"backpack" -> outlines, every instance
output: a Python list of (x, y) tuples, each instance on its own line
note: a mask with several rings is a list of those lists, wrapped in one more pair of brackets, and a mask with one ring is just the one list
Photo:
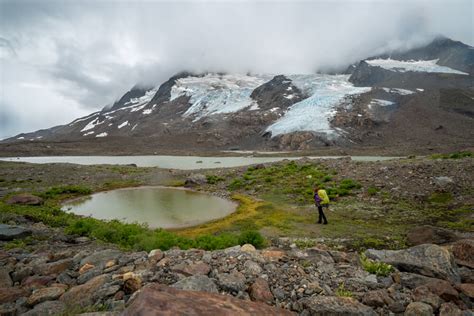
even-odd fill
[(317, 192), (314, 194), (314, 200), (316, 205), (319, 206), (321, 201), (323, 200), (319, 197), (319, 196)]

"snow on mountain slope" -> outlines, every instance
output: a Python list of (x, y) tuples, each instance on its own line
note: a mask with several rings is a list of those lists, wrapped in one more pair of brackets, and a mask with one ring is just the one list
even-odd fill
[(448, 73), (464, 75), (468, 75), (470, 74), (460, 71), (444, 66), (437, 65), (438, 59), (430, 60), (416, 60), (403, 61), (391, 59), (378, 59), (366, 60), (367, 63), (372, 66), (377, 66), (389, 70), (399, 72), (413, 71), (418, 72), (443, 73)]
[(259, 86), (270, 80), (274, 76), (268, 75), (259, 75), (255, 76), (243, 75), (223, 75), (210, 73), (203, 76), (194, 76), (178, 79), (172, 88), (170, 101), (172, 101), (180, 96), (185, 95), (190, 96), (190, 101), (191, 105), (183, 115), (185, 117), (190, 116), (194, 117), (194, 121), (213, 114), (236, 112), (245, 108), (256, 104), (250, 97), (253, 90)]
[(338, 136), (337, 131), (330, 127), (330, 119), (335, 115), (335, 107), (339, 105), (345, 96), (368, 92), (372, 88), (364, 87), (355, 87), (348, 81), (349, 75), (292, 75), (288, 76), (299, 89), (311, 96), (293, 105), (292, 105), (284, 116), (271, 125), (267, 127), (266, 131), (271, 133), (272, 137), (283, 134), (301, 131), (313, 131), (319, 133), (325, 133), (329, 136)]

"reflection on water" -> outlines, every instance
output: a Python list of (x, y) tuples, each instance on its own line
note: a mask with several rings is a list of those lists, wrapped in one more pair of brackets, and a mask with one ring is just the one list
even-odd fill
[[(103, 164), (117, 164), (122, 165), (131, 164), (135, 164), (139, 167), (158, 167), (162, 168), (187, 170), (198, 169), (219, 168), (234, 167), (255, 164), (280, 161), (286, 159), (293, 160), (303, 158), (301, 157), (210, 157), (188, 156), (160, 156), (155, 156), (57, 156), (35, 157), (24, 157), (0, 158), (0, 160), (36, 163), (72, 163), (84, 165)], [(371, 161), (396, 159), (400, 157), (365, 156), (351, 156), (351, 159), (357, 161)], [(314, 159), (319, 158), (326, 159), (341, 158), (341, 156), (330, 156), (318, 157), (314, 156), (309, 158)]]
[(63, 206), (63, 210), (69, 211), (79, 215), (90, 216), (99, 219), (109, 220), (118, 219), (129, 223), (133, 222), (146, 223), (152, 228), (172, 228), (190, 226), (226, 216), (235, 210), (235, 204), (224, 199), (200, 193), (172, 188), (152, 187), (141, 187), (143, 188), (122, 189), (94, 194), (87, 198), (71, 201)]

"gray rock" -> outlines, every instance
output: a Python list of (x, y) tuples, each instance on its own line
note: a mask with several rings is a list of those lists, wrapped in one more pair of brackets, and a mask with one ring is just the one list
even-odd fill
[(391, 264), (396, 267), (401, 271), (411, 272), (430, 277), (439, 278), (458, 283), (460, 280), (458, 269), (453, 257), (449, 251), (439, 246), (432, 244), (425, 244), (402, 250), (378, 250), (370, 249), (365, 252), (367, 257)]
[(172, 285), (172, 287), (183, 290), (202, 291), (212, 293), (218, 293), (217, 287), (214, 281), (208, 277), (204, 275), (194, 275), (196, 276), (191, 276), (183, 279), (179, 281)]
[(13, 285), (12, 280), (10, 276), (9, 271), (3, 267), (1, 267), (0, 270), (0, 288), (7, 288), (12, 286)]
[(207, 179), (205, 175), (201, 174), (191, 174), (185, 181), (185, 185), (186, 187), (190, 187), (207, 183)]
[(21, 315), (26, 316), (35, 316), (56, 315), (60, 315), (64, 313), (66, 309), (66, 304), (60, 301), (46, 301), (37, 305), (31, 310)]
[(87, 263), (94, 265), (94, 266), (104, 268), (105, 264), (109, 261), (112, 260), (116, 260), (123, 254), (120, 251), (112, 249), (106, 249), (106, 250), (95, 252), (92, 254), (84, 258), (80, 261), (80, 265), (81, 267)]
[(402, 272), (400, 274), (399, 272), (400, 280), (400, 284), (404, 287), (406, 287), (410, 289), (414, 289), (419, 286), (429, 283), (429, 282), (437, 280), (438, 279), (428, 277), (414, 273)]
[(434, 183), (439, 186), (443, 188), (449, 185), (454, 183), (454, 180), (450, 177), (444, 176), (440, 176), (438, 177), (434, 177)]
[(15, 195), (9, 198), (6, 202), (6, 203), (11, 205), (13, 204), (32, 205), (39, 205), (43, 203), (43, 199), (37, 196), (29, 194), (21, 194), (19, 195)]
[(254, 275), (259, 275), (262, 271), (262, 269), (259, 264), (253, 261), (249, 260), (247, 260), (244, 264), (245, 273), (247, 274)]
[(407, 241), (410, 245), (433, 244), (444, 244), (456, 241), (463, 238), (459, 236), (454, 232), (447, 229), (426, 225), (424, 226), (416, 227), (410, 230), (407, 234)]
[(433, 314), (433, 308), (428, 304), (420, 302), (411, 302), (407, 307), (404, 314), (406, 316), (432, 316)]
[(367, 306), (360, 303), (356, 300), (348, 297), (324, 296), (315, 295), (308, 298), (304, 298), (299, 301), (302, 305), (303, 309), (307, 310), (309, 315), (315, 316), (338, 315), (365, 316), (373, 316), (377, 315), (372, 308)]
[(24, 238), (31, 235), (32, 231), (23, 227), (0, 224), (0, 240), (4, 241), (8, 241), (20, 238)]
[(245, 283), (246, 279), (245, 277), (242, 273), (238, 272), (234, 272), (230, 273), (223, 273), (218, 275), (218, 282), (220, 286), (221, 287), (225, 290), (232, 292), (237, 292), (246, 290), (246, 285)]

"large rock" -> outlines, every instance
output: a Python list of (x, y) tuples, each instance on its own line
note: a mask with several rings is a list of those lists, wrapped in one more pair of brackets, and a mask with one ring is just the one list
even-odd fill
[(7, 288), (12, 286), (13, 285), (12, 280), (10, 276), (9, 271), (3, 267), (1, 267), (0, 270), (0, 288)]
[(21, 315), (24, 316), (36, 316), (57, 315), (63, 315), (67, 308), (64, 302), (58, 301), (46, 301), (37, 305), (31, 310)]
[(440, 308), (439, 312), (439, 316), (462, 316), (463, 314), (462, 310), (460, 310), (458, 306), (453, 303), (443, 303)]
[(65, 289), (60, 287), (47, 287), (49, 288), (45, 288), (39, 289), (33, 292), (28, 299), (27, 302), (28, 305), (33, 306), (42, 302), (46, 301), (55, 300), (59, 298), (65, 291)]
[(39, 265), (33, 268), (33, 270), (36, 274), (43, 275), (58, 275), (65, 271), (69, 269), (73, 266), (73, 260), (72, 258), (68, 258), (66, 259), (60, 260), (53, 262), (42, 264)]
[(261, 278), (257, 278), (255, 282), (250, 286), (249, 290), (249, 294), (252, 300), (262, 302), (266, 302), (264, 303), (270, 304), (273, 302), (274, 298), (267, 281)]
[(219, 284), (224, 290), (232, 292), (236, 292), (243, 291), (247, 288), (245, 283), (246, 279), (244, 275), (242, 273), (238, 272), (233, 272), (231, 273), (223, 273), (218, 275), (218, 280)]
[(0, 224), (0, 240), (4, 241), (8, 241), (29, 236), (32, 234), (32, 231), (23, 227)]
[(196, 276), (191, 276), (183, 279), (173, 284), (172, 287), (183, 290), (202, 291), (212, 293), (218, 293), (217, 287), (214, 281), (208, 277), (204, 275), (194, 275)]
[(465, 240), (460, 240), (453, 244), (451, 249), (454, 257), (457, 264), (465, 266), (474, 269), (474, 240), (470, 239), (463, 239)]
[(106, 275), (100, 275), (90, 280), (86, 283), (72, 288), (61, 296), (60, 300), (68, 305), (72, 305), (85, 306), (92, 305), (95, 301), (96, 297), (96, 292), (106, 283), (110, 280), (110, 276)]
[(442, 280), (436, 279), (438, 280), (433, 280), (429, 282), (425, 285), (431, 292), (437, 295), (443, 299), (445, 301), (457, 300), (458, 298), (458, 292), (452, 287), (450, 283), (444, 280)]
[(464, 294), (469, 297), (470, 297), (471, 300), (474, 300), (474, 284), (472, 283), (467, 283), (465, 284), (461, 284), (457, 285), (457, 288)]
[(410, 289), (414, 289), (419, 286), (424, 285), (432, 281), (438, 280), (439, 279), (424, 276), (418, 274), (405, 272), (401, 272), (400, 274), (399, 272), (399, 283), (404, 287), (406, 287)]
[(9, 198), (6, 202), (8, 204), (12, 205), (12, 204), (33, 205), (40, 205), (43, 203), (43, 199), (37, 196), (29, 194), (21, 194), (19, 195), (15, 195)]
[(314, 316), (340, 315), (355, 316), (367, 316), (376, 315), (375, 311), (371, 308), (358, 302), (357, 300), (347, 297), (325, 296), (314, 295), (313, 297), (304, 298), (299, 301), (302, 304), (303, 308), (309, 312), (308, 314)]
[(0, 304), (8, 303), (11, 302), (15, 302), (18, 298), (22, 297), (26, 297), (29, 295), (29, 291), (25, 289), (15, 288), (0, 288)]
[(428, 304), (421, 302), (411, 302), (407, 307), (405, 311), (405, 316), (432, 316), (433, 314), (433, 308)]
[(111, 249), (107, 249), (102, 251), (98, 251), (84, 258), (80, 261), (80, 265), (81, 267), (87, 264), (93, 265), (93, 266), (102, 268), (103, 269), (109, 261), (113, 260), (117, 260), (123, 253), (117, 250)]
[(237, 315), (294, 315), (292, 312), (272, 307), (262, 303), (244, 301), (233, 297), (204, 292), (190, 291), (185, 291), (154, 283), (144, 287), (123, 314), (125, 316), (145, 316), (152, 315), (173, 316), (177, 314), (186, 315), (226, 315), (230, 316)]
[(191, 174), (185, 181), (185, 186), (187, 187), (191, 187), (204, 184), (207, 183), (207, 179), (205, 175), (201, 174)]
[(430, 277), (445, 279), (457, 283), (460, 281), (459, 273), (453, 257), (448, 250), (433, 244), (425, 244), (402, 250), (378, 250), (370, 249), (366, 251), (367, 257), (372, 259), (381, 261), (392, 265), (396, 267), (401, 271), (404, 271), (416, 273)]
[(395, 301), (390, 297), (386, 289), (382, 289), (380, 290), (376, 290), (365, 293), (363, 297), (362, 302), (366, 305), (374, 307), (382, 307), (386, 305), (390, 305), (394, 303)]
[(456, 241), (461, 239), (457, 234), (447, 229), (436, 227), (426, 225), (414, 228), (408, 232), (407, 236), (407, 240), (410, 245), (433, 244), (444, 244)]

